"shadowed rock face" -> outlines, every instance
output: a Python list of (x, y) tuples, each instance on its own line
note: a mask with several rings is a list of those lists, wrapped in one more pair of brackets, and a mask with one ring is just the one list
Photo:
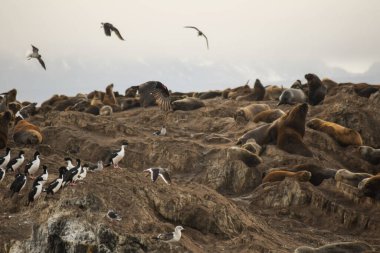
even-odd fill
[[(18, 147), (11, 139), (8, 144), (12, 149), (12, 158), (22, 149), (28, 160), (38, 147), (41, 154), (42, 163), (49, 168), (49, 182), (58, 177), (58, 168), (65, 165), (64, 158), (69, 157), (96, 164), (98, 160), (104, 160), (111, 150), (118, 149), (124, 140), (128, 140), (125, 157), (119, 164), (123, 169), (104, 168), (101, 172), (88, 173), (84, 181), (74, 186), (68, 186), (54, 195), (45, 198), (45, 193), (29, 207), (24, 206), (33, 181), (29, 179), (20, 196), (6, 197), (15, 175), (8, 173), (0, 184), (0, 194), (4, 198), (0, 207), (0, 252), (263, 252), (290, 253), (300, 246), (316, 248), (329, 243), (348, 241), (363, 241), (377, 249), (380, 229), (380, 203), (372, 198), (363, 196), (356, 187), (334, 180), (335, 170), (346, 169), (352, 172), (375, 174), (380, 171), (379, 166), (362, 159), (359, 150), (353, 147), (342, 147), (328, 135), (305, 127), (303, 142), (313, 151), (314, 157), (306, 157), (285, 152), (273, 144), (262, 145), (259, 152), (254, 152), (261, 158), (261, 163), (254, 166), (248, 166), (244, 161), (228, 159), (227, 150), (231, 148), (243, 134), (262, 125), (258, 123), (236, 124), (233, 117), (237, 109), (248, 105), (248, 102), (215, 98), (201, 101), (205, 106), (188, 112), (179, 110), (164, 115), (157, 107), (135, 108), (102, 117), (83, 112), (54, 110), (55, 105), (48, 111), (41, 110), (29, 118), (30, 122), (40, 127), (45, 141), (37, 147)], [(323, 104), (309, 108), (306, 121), (316, 117), (341, 124), (360, 132), (365, 145), (379, 149), (380, 138), (374, 126), (380, 124), (377, 109), (380, 105), (379, 95), (373, 94), (368, 98), (358, 96), (353, 90), (343, 88), (326, 95)], [(321, 168), (325, 174), (312, 177), (311, 182), (298, 182), (289, 177), (280, 182), (262, 183), (263, 175), (272, 169), (284, 169), (293, 170), (307, 170), (312, 172)], [(168, 168), (173, 183), (169, 186), (159, 179), (154, 184), (142, 171), (152, 166)], [(162, 232), (172, 232), (177, 225), (184, 226), (180, 242), (173, 246), (151, 238)], [(112, 221), (105, 217), (108, 209), (113, 209), (122, 217), (122, 221)], [(167, 128), (167, 136), (153, 136), (153, 132), (163, 126)], [(277, 108), (277, 101), (260, 101), (273, 109)], [(286, 112), (294, 107), (289, 105), (280, 105), (280, 109)]]

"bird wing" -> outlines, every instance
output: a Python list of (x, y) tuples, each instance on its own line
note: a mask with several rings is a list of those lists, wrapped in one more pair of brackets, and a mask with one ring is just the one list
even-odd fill
[(119, 39), (124, 40), (117, 28), (116, 29), (113, 25), (110, 29), (115, 32), (115, 33), (118, 37)]
[(209, 48), (209, 46), (208, 39), (204, 33), (202, 33), (202, 34), (206, 40), (207, 48), (208, 50)]
[(170, 185), (171, 181), (171, 179), (169, 173), (165, 170), (161, 170), (160, 173), (161, 178), (168, 184)]
[(40, 56), (38, 59), (39, 62), (46, 71), (46, 67), (44, 62)]
[(169, 91), (168, 91), (167, 87), (160, 82), (156, 82), (155, 86), (152, 90), (151, 93), (154, 97), (156, 101), (160, 107), (163, 111), (168, 111), (172, 110), (171, 102), (170, 97)]
[(196, 27), (194, 26), (186, 26), (183, 28), (191, 28), (197, 30), (198, 32), (202, 32)]
[(104, 23), (103, 25), (104, 31), (106, 35), (107, 36), (111, 36), (111, 25), (108, 23)]
[(39, 49), (32, 45), (31, 44), (33, 51), (33, 53), (38, 53)]
[(172, 240), (174, 237), (174, 232), (170, 232), (172, 233), (162, 233), (157, 236), (158, 239), (166, 241)]
[(25, 182), (26, 181), (24, 176), (23, 175), (19, 175), (13, 182), (10, 187), (10, 189), (14, 192), (20, 191), (20, 190), (24, 184)]
[(13, 165), (17, 163), (17, 159), (13, 159), (7, 164), (6, 168), (10, 169)]
[(47, 188), (46, 189), (47, 192), (52, 191), (58, 184), (59, 183), (57, 179), (55, 180), (49, 184)]

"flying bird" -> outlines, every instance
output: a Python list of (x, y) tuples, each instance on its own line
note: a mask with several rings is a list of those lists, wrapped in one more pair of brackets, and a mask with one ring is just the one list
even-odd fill
[(112, 31), (117, 35), (120, 40), (124, 40), (117, 28), (115, 27), (110, 23), (101, 23), (102, 27), (103, 28), (106, 35), (107, 36), (111, 36), (111, 31)]
[(206, 39), (207, 49), (209, 49), (209, 45), (207, 36), (201, 31), (196, 27), (194, 26), (186, 26), (183, 28), (190, 28), (194, 29), (198, 32), (198, 36), (202, 36)]
[[(171, 183), (171, 179), (169, 174), (167, 170), (163, 168), (150, 168), (143, 171), (146, 172), (150, 173), (152, 182), (154, 183), (157, 179), (159, 175), (163, 180), (164, 180), (166, 184), (170, 185)], [(149, 175), (148, 173), (147, 176)]]
[(29, 60), (35, 57), (46, 71), (46, 67), (44, 62), (41, 57), (43, 57), (38, 53), (39, 51), (39, 49), (32, 45), (31, 45), (33, 49), (33, 52), (32, 53), (28, 55), (27, 59)]

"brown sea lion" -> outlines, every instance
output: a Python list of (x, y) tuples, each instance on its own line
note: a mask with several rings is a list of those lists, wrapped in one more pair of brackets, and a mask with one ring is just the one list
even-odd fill
[(257, 155), (243, 148), (237, 147), (229, 147), (227, 151), (227, 158), (233, 160), (240, 160), (245, 163), (248, 167), (252, 167), (262, 163), (262, 159)]
[(252, 91), (248, 84), (249, 82), (249, 80), (246, 84), (246, 85), (238, 87), (231, 89), (228, 93), (227, 98), (231, 99), (235, 99), (239, 96), (241, 96), (246, 95), (251, 93)]
[(87, 98), (90, 99), (92, 99), (95, 95), (99, 97), (97, 98), (100, 98), (101, 101), (103, 101), (105, 94), (105, 92), (96, 90), (93, 91), (88, 94), (87, 93)]
[(323, 84), (317, 75), (309, 73), (305, 75), (305, 79), (309, 82), (307, 84), (308, 86), (308, 101), (310, 105), (317, 105), (323, 102), (324, 99), (327, 92), (327, 89)]
[(125, 97), (130, 98), (135, 98), (139, 89), (139, 86), (132, 86), (128, 88), (127, 88), (125, 92)]
[(105, 105), (101, 107), (99, 111), (99, 115), (104, 116), (108, 116), (112, 115), (113, 111), (112, 107), (108, 105)]
[(266, 90), (262, 84), (259, 79), (256, 79), (254, 86), (253, 91), (248, 94), (242, 96), (238, 96), (236, 99), (236, 100), (241, 101), (262, 101), (264, 98)]
[(281, 171), (273, 171), (267, 174), (263, 179), (263, 183), (280, 181), (284, 180), (287, 177), (289, 177), (297, 179), (298, 181), (305, 182), (309, 181), (311, 177), (312, 176), (310, 172), (306, 171), (291, 172), (289, 171), (283, 171), (279, 170)]
[(22, 108), (22, 105), (18, 102), (16, 102), (18, 101), (14, 102), (8, 104), (8, 109), (15, 115), (17, 112), (18, 111)]
[(360, 96), (368, 98), (374, 93), (375, 93), (380, 90), (380, 85), (371, 85), (364, 83), (361, 83), (357, 84), (353, 84), (353, 88), (356, 94)]
[(115, 95), (113, 91), (114, 84), (111, 84), (106, 87), (106, 92), (104, 97), (102, 101), (104, 105), (109, 105), (111, 106), (118, 105)]
[(299, 103), (303, 103), (307, 101), (307, 97), (303, 91), (299, 89), (295, 89), (291, 88), (283, 91), (279, 98), (279, 101), (278, 105), (284, 104), (288, 104), (293, 105)]
[(360, 154), (362, 159), (363, 159), (371, 163), (372, 164), (376, 165), (380, 163), (380, 149), (375, 149), (369, 146), (360, 146), (359, 149)]
[(6, 111), (1, 113), (0, 114), (0, 149), (2, 149), (6, 147), (8, 142), (8, 138), (9, 124), (12, 118), (12, 114), (10, 111)]
[(305, 123), (306, 117), (308, 110), (308, 105), (305, 103), (298, 105), (294, 107), (285, 115), (273, 122), (269, 128), (266, 134), (265, 138), (264, 143), (275, 143), (281, 149), (287, 152), (292, 154), (296, 154), (309, 157), (313, 157), (313, 154), (309, 148), (303, 143), (303, 137), (305, 133)]
[(279, 98), (284, 90), (284, 88), (283, 87), (279, 87), (275, 85), (270, 85), (265, 87), (265, 93), (264, 100), (279, 100)]
[(280, 109), (270, 109), (258, 113), (255, 115), (252, 121), (256, 123), (261, 122), (271, 123), (286, 114), (285, 113), (285, 112)]
[(373, 175), (366, 173), (354, 173), (346, 169), (341, 169), (337, 171), (335, 176), (335, 180), (355, 187), (358, 187), (358, 185), (363, 179), (368, 178), (373, 176)]
[(266, 138), (266, 134), (271, 125), (272, 124), (267, 123), (255, 128), (255, 129), (249, 131), (242, 135), (238, 140), (236, 144), (237, 145), (242, 145), (246, 143), (249, 139), (253, 139), (258, 143), (256, 144), (263, 145), (264, 143)]
[(234, 117), (235, 121), (240, 122), (241, 120), (246, 121), (254, 120), (252, 119), (259, 113), (263, 111), (268, 110), (270, 109), (269, 105), (263, 104), (252, 104), (238, 109), (234, 115)]
[(257, 155), (260, 155), (262, 148), (259, 144), (258, 145), (254, 139), (249, 139), (243, 146), (242, 144), (242, 148), (243, 148)]
[(121, 110), (126, 110), (137, 107), (140, 107), (140, 100), (137, 98), (125, 98), (120, 101)]
[(305, 246), (298, 247), (294, 252), (295, 253), (359, 253), (370, 252), (373, 250), (371, 246), (366, 243), (362, 242), (339, 242), (335, 243), (329, 244), (316, 248)]
[(367, 178), (364, 179), (358, 184), (358, 188), (363, 195), (368, 197), (375, 198), (375, 199), (380, 200), (380, 174), (377, 174), (377, 175)]
[(194, 97), (198, 97), (198, 98), (203, 100), (206, 99), (210, 99), (222, 96), (222, 92), (220, 91), (210, 91), (206, 92), (201, 92), (195, 95), (194, 93)]
[(13, 132), (13, 138), (16, 144), (38, 144), (42, 143), (43, 138), (40, 130), (39, 127), (38, 127), (24, 119), (22, 117), (19, 113), (16, 113), (16, 120)]
[(338, 124), (331, 122), (326, 121), (316, 118), (314, 118), (307, 122), (307, 126), (312, 129), (326, 133), (341, 145), (344, 146), (352, 145), (357, 146), (361, 146), (363, 143), (361, 136), (358, 132), (352, 129), (344, 127)]
[(100, 107), (104, 105), (101, 99), (101, 95), (100, 92), (96, 91), (95, 91), (90, 103), (91, 107), (92, 106)]
[(205, 106), (204, 102), (197, 98), (189, 97), (186, 98), (177, 100), (173, 102), (172, 103), (173, 110), (177, 110), (188, 111), (197, 109)]
[(338, 86), (338, 83), (328, 78), (324, 78), (322, 79), (322, 83), (327, 89), (327, 93), (330, 93), (328, 92)]

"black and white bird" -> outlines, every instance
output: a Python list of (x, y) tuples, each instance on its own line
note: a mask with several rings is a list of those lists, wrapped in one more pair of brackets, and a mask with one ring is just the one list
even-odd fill
[(47, 182), (48, 178), (48, 169), (46, 165), (41, 166), (43, 167), (43, 173), (35, 179), (33, 183), (33, 188), (37, 183), (41, 183), (43, 185)]
[(49, 194), (53, 195), (61, 189), (62, 184), (64, 176), (64, 175), (66, 172), (66, 168), (64, 167), (60, 167), (59, 170), (59, 177), (50, 183), (49, 184), (47, 188), (43, 191)]
[(14, 171), (18, 170), (18, 169), (23, 163), (25, 159), (24, 155), (24, 151), (20, 151), (18, 156), (15, 158), (14, 158), (7, 164), (6, 169), (8, 171)]
[(6, 149), (5, 156), (1, 157), (0, 158), (0, 168), (6, 168), (6, 167), (8, 164), (10, 160), (10, 152), (11, 150), (8, 146)]
[(166, 111), (172, 111), (173, 109), (172, 105), (169, 91), (167, 87), (162, 83), (158, 81), (149, 81), (139, 85), (139, 87), (138, 91), (140, 95), (140, 97), (146, 97), (153, 96), (155, 100), (159, 106), (161, 110)]
[(25, 169), (25, 171), (24, 171), (26, 175), (29, 175), (29, 177), (34, 178), (33, 175), (38, 171), (40, 164), (40, 157), (39, 159), (40, 154), (37, 150), (34, 154), (33, 159), (34, 160), (32, 160), (26, 164)]
[(125, 155), (125, 149), (128, 145), (128, 142), (126, 141), (124, 141), (120, 149), (114, 152), (112, 152), (108, 160), (110, 160), (107, 162), (109, 163), (104, 166), (106, 167), (110, 166), (112, 164), (114, 168), (120, 168), (118, 164), (124, 157)]
[(103, 28), (106, 35), (107, 36), (111, 36), (111, 32), (113, 31), (118, 37), (120, 40), (124, 40), (117, 28), (115, 27), (110, 23), (101, 23), (102, 27)]
[[(167, 169), (162, 168), (158, 167), (159, 168), (150, 168), (143, 171), (146, 172), (150, 173), (151, 179), (153, 183), (157, 180), (158, 176), (159, 176), (163, 179), (166, 184), (170, 185), (171, 183), (171, 179), (169, 174), (167, 170)], [(149, 174), (146, 175), (149, 176)]]
[(66, 169), (69, 170), (70, 170), (70, 169), (75, 167), (72, 163), (72, 159), (68, 157), (64, 158), (64, 160), (65, 160), (67, 164)]
[(70, 183), (71, 185), (75, 185), (76, 179), (77, 181), (78, 176), (81, 172), (81, 161), (80, 159), (76, 159), (77, 163), (77, 165), (65, 173), (63, 180), (62, 186), (65, 186)]
[(88, 164), (84, 164), (82, 167), (81, 172), (78, 176), (77, 181), (82, 181), (86, 178), (88, 169), (89, 169), (89, 165)]
[(28, 205), (32, 202), (33, 202), (39, 198), (42, 192), (43, 182), (42, 178), (39, 178), (36, 182), (36, 184), (33, 184), (33, 186), (30, 192), (29, 192), (27, 204)]
[(157, 236), (152, 238), (155, 239), (170, 243), (173, 242), (178, 242), (180, 240), (181, 236), (181, 231), (185, 229), (181, 226), (177, 226), (174, 232), (166, 233), (162, 233)]
[(108, 210), (107, 215), (106, 213), (107, 218), (111, 220), (112, 221), (120, 221), (122, 219), (120, 215), (113, 210)]
[(32, 53), (28, 55), (27, 59), (29, 60), (33, 58), (37, 59), (44, 69), (46, 70), (46, 67), (44, 61), (43, 62), (42, 57), (39, 53), (39, 49), (32, 45), (31, 44), (33, 51)]
[(27, 181), (27, 177), (23, 174), (19, 173), (15, 175), (15, 179), (12, 183), (10, 187), (11, 193), (11, 198), (14, 194), (15, 193), (19, 193), (25, 186)]
[(196, 27), (194, 26), (185, 26), (185, 28), (190, 28), (194, 29), (198, 32), (198, 36), (202, 36), (206, 39), (207, 49), (209, 49), (209, 46), (208, 39), (205, 34)]
[(160, 136), (165, 136), (167, 132), (166, 127), (165, 126), (161, 126), (163, 127), (159, 130), (154, 132), (153, 135)]

